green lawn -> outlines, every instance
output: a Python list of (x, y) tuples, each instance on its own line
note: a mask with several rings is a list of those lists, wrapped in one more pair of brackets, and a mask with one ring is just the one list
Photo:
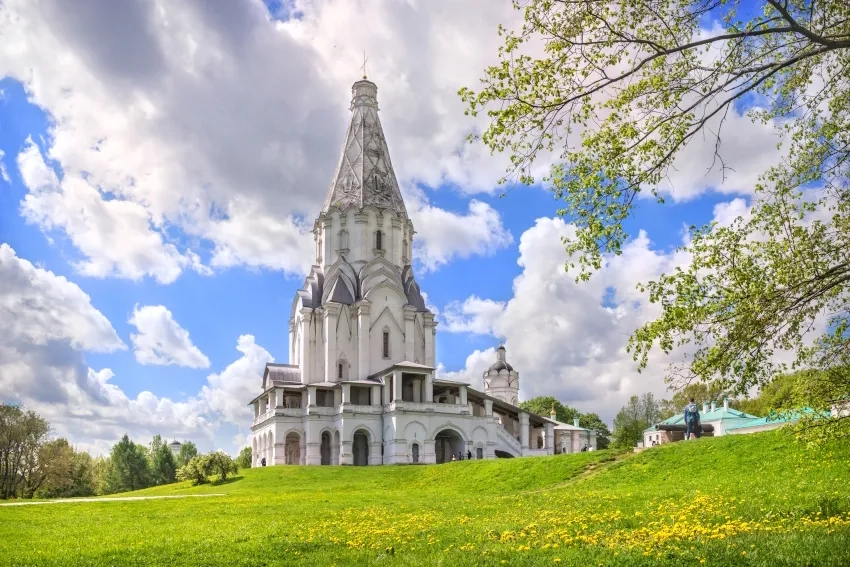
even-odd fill
[(195, 488), (180, 484), (143, 490), (132, 495), (223, 493), (220, 497), (0, 507), (0, 565), (253, 565), (696, 565), (831, 566), (850, 565), (850, 446), (810, 450), (777, 431), (763, 434), (702, 440), (658, 447), (637, 455), (604, 451), (542, 458), (462, 462), (434, 466), (352, 467), (272, 467), (242, 471), (234, 481)]

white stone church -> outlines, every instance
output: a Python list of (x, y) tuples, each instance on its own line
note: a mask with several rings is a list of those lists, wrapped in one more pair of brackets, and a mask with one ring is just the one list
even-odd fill
[(596, 432), (521, 411), (518, 407), (519, 374), (507, 363), (505, 347), (500, 344), (495, 362), (484, 375), (483, 393), (464, 383), (435, 378), (435, 318), (425, 305), (412, 270), (414, 228), (401, 195), (378, 115), (377, 86), (364, 78), (352, 86), (351, 117), (340, 162), (314, 228), (315, 264), (293, 301), (289, 323), (289, 364), (268, 364), (265, 369), (261, 395), (251, 401), (255, 412), (251, 430), (253, 465), (301, 464), (306, 465), (370, 465), (412, 463), (440, 463), (458, 459), (532, 456), (575, 451), (596, 446)]

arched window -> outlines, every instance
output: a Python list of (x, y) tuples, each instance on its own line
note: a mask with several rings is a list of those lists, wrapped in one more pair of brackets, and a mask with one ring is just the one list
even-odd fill
[(379, 250), (383, 250), (383, 234), (381, 230), (377, 230), (376, 233), (376, 249)]
[(349, 237), (347, 229), (342, 229), (339, 233), (339, 249), (349, 249)]
[(343, 363), (341, 362), (339, 363), (338, 364), (338, 379), (342, 380), (343, 378)]
[(390, 358), (390, 352), (389, 331), (385, 329), (382, 334), (382, 354), (383, 358)]

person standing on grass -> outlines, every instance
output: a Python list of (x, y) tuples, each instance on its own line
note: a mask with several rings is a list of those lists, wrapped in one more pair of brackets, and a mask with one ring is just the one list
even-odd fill
[(692, 431), (698, 439), (701, 435), (701, 431), (700, 416), (698, 408), (695, 403), (694, 398), (690, 398), (689, 402), (686, 406), (684, 412), (684, 419), (686, 426), (686, 434), (685, 439), (689, 441)]
[(472, 455), (471, 450), (468, 450), (467, 453), (467, 460), (472, 460)]

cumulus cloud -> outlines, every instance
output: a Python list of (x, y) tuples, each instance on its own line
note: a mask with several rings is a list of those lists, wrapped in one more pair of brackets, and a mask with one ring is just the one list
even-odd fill
[(505, 302), (500, 302), (487, 299), (482, 299), (474, 295), (461, 302), (456, 300), (446, 305), (442, 313), (442, 318), (445, 323), (444, 331), (449, 332), (466, 332), (478, 334), (492, 334), (494, 324), (503, 313), (505, 308)]
[[(519, 16), (508, 4), (495, 8), (442, 2), (407, 5), (386, 1), (361, 6), (341, 1), (295, 3), (303, 17), (285, 22), (273, 21), (261, 0), (235, 0), (210, 9), (202, 2), (93, 2), (69, 15), (62, 2), (10, 0), (0, 8), (0, 34), (5, 39), (0, 75), (22, 81), (31, 100), (49, 113), (52, 121), (44, 156), (30, 142), (17, 159), (30, 192), (21, 208), (26, 218), (46, 231), (62, 231), (86, 259), (76, 266), (87, 275), (136, 279), (147, 276), (168, 284), (189, 268), (207, 274), (210, 269), (244, 265), (301, 274), (310, 264), (312, 247), (309, 232), (341, 150), (350, 88), (364, 48), (370, 53), (369, 76), (378, 83), (383, 120), (400, 183), (435, 186), (447, 183), (466, 193), (492, 190), (506, 163), (504, 156), (491, 156), (483, 146), (465, 144), (465, 135), (484, 124), (456, 119), (464, 107), (455, 92), (461, 85), (475, 83), (483, 67), (494, 58), (498, 44), (497, 25)], [(491, 251), (509, 241), (495, 210), (474, 201), (465, 215), (426, 206), (418, 213), (424, 243), (422, 263), (430, 270), (454, 259)], [(448, 234), (465, 236), (454, 241), (439, 237), (441, 225)], [(481, 231), (461, 230), (464, 224), (485, 227)], [(210, 249), (210, 258), (201, 262), (199, 251)]]
[[(5, 152), (0, 148), (0, 177), (7, 183), (11, 183), (11, 179), (9, 176), (8, 171), (4, 162)], [(2, 91), (0, 91), (0, 99), (2, 99)]]
[(247, 404), (252, 398), (261, 393), (261, 377), (266, 363), (273, 362), (274, 358), (262, 347), (256, 344), (253, 335), (243, 335), (238, 338), (237, 349), (243, 355), (218, 374), (212, 374), (207, 377), (208, 384), (202, 388), (199, 397), (210, 411), (218, 413), (227, 421), (244, 427), (251, 419), (252, 411)]
[(503, 227), (501, 218), (498, 212), (486, 203), (474, 199), (469, 203), (468, 214), (459, 214), (428, 205), (422, 206), (411, 213), (419, 237), (415, 240), (416, 258), (427, 270), (432, 270), (457, 258), (467, 258), (473, 255), (487, 255), (514, 242), (511, 233)]
[[(113, 382), (114, 373), (109, 367), (96, 370), (89, 367), (83, 355), (87, 352), (112, 352), (127, 349), (107, 318), (92, 305), (90, 297), (76, 284), (17, 256), (11, 247), (3, 243), (0, 247), (0, 358), (0, 401), (21, 403), (46, 417), (58, 435), (67, 437), (79, 446), (97, 453), (105, 453), (125, 432), (141, 442), (158, 433), (173, 437), (194, 439), (203, 446), (212, 445), (215, 435), (226, 422), (243, 429), (251, 416), (245, 404), (260, 390), (263, 365), (274, 359), (248, 335), (239, 336), (237, 347), (242, 356), (219, 373), (210, 374), (205, 385), (194, 395), (182, 400), (173, 400), (146, 390), (131, 398)], [(209, 361), (191, 345), (188, 337), (163, 306), (147, 306), (135, 310), (131, 321), (141, 332), (132, 339), (135, 348), (141, 348), (158, 361), (176, 360), (182, 363), (209, 366)]]
[[(561, 238), (574, 234), (574, 228), (560, 219), (541, 218), (521, 236), (519, 264), (523, 271), (514, 281), (512, 298), (504, 304), (474, 296), (446, 307), (443, 313), (448, 331), (485, 333), (504, 338), (508, 360), (520, 374), (521, 399), (549, 394), (584, 411), (595, 411), (609, 421), (631, 394), (650, 391), (663, 396), (665, 391), (662, 376), (667, 361), (655, 356), (647, 372), (639, 374), (625, 347), (628, 337), (635, 328), (658, 312), (636, 289), (635, 285), (688, 260), (680, 254), (655, 251), (643, 232), (625, 246), (622, 255), (609, 259), (601, 271), (587, 284), (575, 284), (574, 275), (564, 272), (565, 254)], [(446, 377), (480, 384), (482, 372), (496, 359), (492, 348), (471, 353), (461, 370), (443, 373)]]
[(153, 306), (136, 306), (128, 322), (137, 328), (138, 333), (131, 334), (131, 341), (133, 345), (135, 358), (140, 364), (185, 366), (192, 368), (206, 368), (210, 366), (210, 361), (192, 342), (188, 332), (175, 321), (172, 314), (164, 305)]

